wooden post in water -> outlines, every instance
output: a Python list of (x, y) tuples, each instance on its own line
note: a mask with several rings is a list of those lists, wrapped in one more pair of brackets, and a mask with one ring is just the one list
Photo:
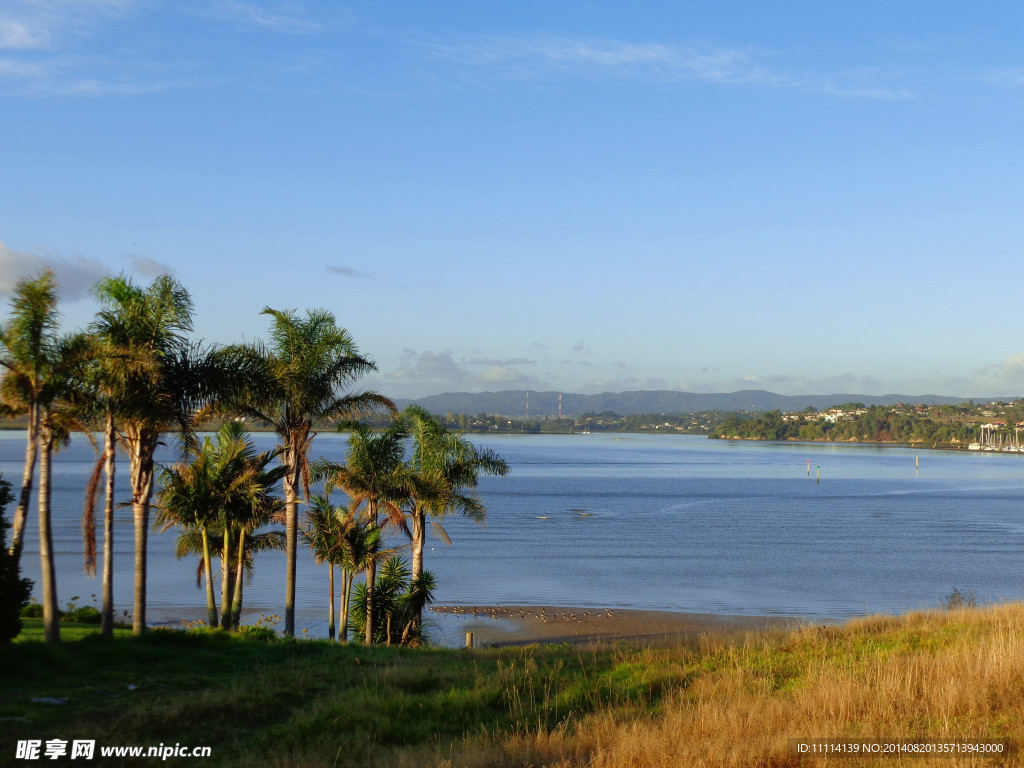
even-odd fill
[(470, 632), (466, 632), (466, 648), (471, 649), (473, 648), (473, 632), (469, 631)]
[(820, 484), (820, 475), (821, 477), (820, 465), (817, 465), (817, 484)]
[(807, 477), (810, 478), (810, 470), (811, 460), (807, 458)]

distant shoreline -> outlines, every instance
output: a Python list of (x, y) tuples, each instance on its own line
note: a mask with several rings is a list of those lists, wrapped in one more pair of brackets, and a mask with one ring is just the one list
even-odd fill
[(900, 442), (872, 441), (865, 441), (849, 440), (845, 441), (823, 440), (805, 440), (795, 439), (773, 440), (756, 437), (741, 437), (737, 436), (723, 437), (709, 436), (708, 439), (735, 442), (773, 443), (783, 445), (803, 444), (812, 445), (860, 446), (873, 447), (901, 447), (913, 449), (933, 450), (968, 451), (968, 445), (939, 443), (932, 444)]

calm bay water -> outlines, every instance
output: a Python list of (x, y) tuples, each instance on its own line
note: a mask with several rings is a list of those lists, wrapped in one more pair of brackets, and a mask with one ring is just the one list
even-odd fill
[[(710, 441), (700, 437), (592, 434), (565, 436), (470, 436), (475, 443), (497, 450), (511, 465), (509, 477), (481, 479), (480, 493), (490, 512), (486, 528), (455, 517), (443, 521), (454, 545), (428, 538), (425, 566), (438, 576), (437, 604), (549, 604), (831, 618), (933, 607), (954, 589), (973, 590), (981, 601), (1018, 600), (1024, 596), (1024, 456), (915, 451), (893, 447)], [(87, 441), (79, 437), (56, 458), (53, 487), (60, 603), (78, 595), (81, 604), (100, 592), (100, 582), (82, 575), (80, 519), (83, 489), (95, 458)], [(174, 532), (150, 538), (149, 612), (153, 622), (204, 616), (204, 593), (195, 586), (196, 557), (179, 562), (173, 555)], [(327, 573), (303, 553), (300, 557), (297, 625), (324, 634)], [(259, 556), (254, 581), (246, 590), (247, 613), (282, 613), (284, 555), (270, 552)], [(132, 544), (131, 509), (117, 511), (115, 598), (119, 610), (132, 608)], [(0, 472), (16, 487), (21, 478), (25, 433), (0, 432)], [(39, 583), (36, 509), (31, 511), (22, 570)], [(315, 440), (316, 454), (343, 460), (346, 436), (322, 433)], [(126, 499), (126, 461), (119, 468), (121, 500)], [(273, 446), (273, 434), (255, 437), (261, 450)]]

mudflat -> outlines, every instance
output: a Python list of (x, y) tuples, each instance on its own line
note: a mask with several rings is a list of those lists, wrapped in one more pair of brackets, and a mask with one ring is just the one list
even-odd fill
[(432, 606), (433, 612), (457, 618), (462, 632), (472, 632), (475, 647), (560, 643), (568, 642), (582, 647), (623, 642), (633, 645), (672, 645), (713, 633), (740, 633), (773, 629), (788, 630), (811, 623), (798, 617), (729, 615), (628, 609), (539, 606)]

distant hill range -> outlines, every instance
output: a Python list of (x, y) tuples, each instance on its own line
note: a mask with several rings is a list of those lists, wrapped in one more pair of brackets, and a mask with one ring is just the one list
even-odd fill
[[(622, 416), (634, 414), (676, 414), (717, 410), (757, 412), (776, 410), (787, 412), (804, 410), (809, 406), (819, 409), (855, 402), (867, 405), (922, 404), (961, 404), (969, 399), (931, 395), (908, 395), (892, 394), (880, 396), (856, 394), (803, 395), (793, 396), (781, 395), (763, 390), (745, 390), (729, 393), (692, 393), (662, 390), (658, 391), (636, 391), (590, 395), (562, 393), (561, 414), (565, 416), (612, 411)], [(395, 400), (400, 409), (414, 402), (432, 413), (496, 414), (519, 417), (526, 416), (527, 394), (526, 390), (506, 390), (497, 392), (465, 393), (447, 393), (416, 399)], [(559, 393), (555, 391), (531, 391), (529, 395), (529, 413), (530, 417), (557, 416), (559, 409)], [(979, 398), (975, 402), (998, 400), (1013, 401), (1015, 397), (1000, 398)]]

